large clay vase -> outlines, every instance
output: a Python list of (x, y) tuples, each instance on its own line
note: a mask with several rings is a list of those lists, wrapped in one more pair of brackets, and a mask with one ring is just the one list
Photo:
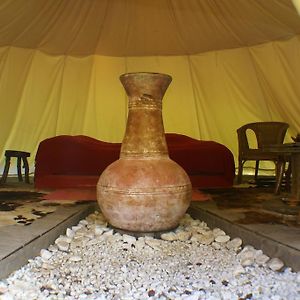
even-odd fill
[(172, 79), (169, 75), (154, 73), (130, 73), (119, 76), (129, 98), (129, 110), (125, 136), (122, 143), (120, 158), (107, 167), (99, 178), (97, 189), (97, 199), (102, 212), (112, 226), (124, 230), (138, 232), (153, 232), (169, 230), (176, 227), (189, 206), (191, 198), (191, 185), (188, 175), (179, 165), (169, 158), (165, 137), (162, 116), (162, 98)]

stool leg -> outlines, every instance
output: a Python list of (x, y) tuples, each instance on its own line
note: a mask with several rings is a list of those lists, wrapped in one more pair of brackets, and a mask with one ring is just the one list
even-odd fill
[(29, 166), (28, 161), (26, 157), (23, 157), (23, 166), (25, 170), (25, 182), (29, 184), (30, 183), (29, 178)]
[(18, 157), (17, 160), (17, 167), (18, 179), (19, 181), (23, 181), (21, 169), (21, 157)]
[(3, 173), (1, 180), (1, 183), (5, 183), (8, 175), (10, 164), (10, 157), (6, 157), (4, 170)]

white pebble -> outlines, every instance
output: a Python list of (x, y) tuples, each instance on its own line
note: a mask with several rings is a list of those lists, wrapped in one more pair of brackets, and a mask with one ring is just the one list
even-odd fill
[(96, 225), (94, 229), (94, 234), (97, 235), (101, 235), (104, 231), (103, 227), (101, 227), (97, 225)]
[(43, 258), (41, 259), (48, 260), (51, 258), (52, 254), (51, 252), (45, 249), (41, 249), (40, 254), (40, 256)]
[(104, 232), (103, 235), (103, 236), (107, 236), (105, 237), (113, 235), (114, 231), (111, 229), (109, 230)]
[(264, 254), (259, 254), (261, 255), (257, 255), (255, 258), (255, 262), (259, 265), (262, 265), (268, 262), (270, 258), (266, 255)]
[(54, 253), (58, 251), (58, 249), (57, 245), (50, 245), (48, 248), (48, 250)]
[(208, 235), (201, 235), (198, 237), (198, 241), (202, 244), (206, 245), (210, 245), (215, 239), (214, 235), (212, 234)]
[(173, 232), (168, 232), (170, 233), (165, 233), (161, 234), (161, 239), (168, 241), (173, 241), (177, 239), (176, 234)]
[(160, 240), (154, 239), (150, 238), (152, 239), (145, 239), (145, 244), (146, 244), (152, 248), (152, 249), (156, 250), (160, 250), (161, 242)]
[(180, 241), (185, 241), (189, 240), (191, 236), (191, 232), (183, 231), (176, 233), (176, 239)]
[(136, 238), (133, 236), (129, 236), (131, 235), (124, 234), (123, 237), (123, 241), (126, 243), (131, 244), (135, 244), (136, 242)]
[(56, 242), (57, 246), (60, 251), (68, 251), (69, 249), (70, 243), (63, 241), (60, 241)]
[(240, 252), (238, 256), (240, 260), (240, 262), (242, 266), (249, 266), (253, 264), (254, 263), (255, 255), (255, 250), (250, 249), (248, 250), (247, 251), (248, 247), (246, 250)]
[(79, 224), (80, 224), (84, 226), (88, 225), (88, 221), (84, 219), (80, 221)]
[(219, 243), (225, 243), (229, 241), (230, 240), (230, 236), (226, 235), (220, 235), (215, 237), (215, 241)]
[(227, 234), (224, 232), (224, 231), (219, 228), (214, 228), (212, 231), (214, 236), (217, 237), (218, 236), (222, 236)]
[(233, 272), (234, 276), (237, 276), (245, 273), (245, 270), (243, 266), (242, 265), (238, 265), (234, 270)]
[(61, 236), (59, 237), (55, 240), (55, 244), (59, 243), (57, 242), (62, 242), (71, 243), (72, 239), (72, 238), (65, 236)]
[(83, 259), (79, 256), (72, 256), (68, 259), (73, 262), (78, 262), (82, 260)]
[(279, 258), (273, 258), (269, 260), (267, 264), (269, 268), (273, 270), (274, 271), (279, 271), (283, 268), (284, 264)]
[(226, 247), (229, 249), (237, 250), (241, 247), (242, 243), (242, 239), (238, 237), (237, 237), (233, 239), (232, 240), (227, 242)]
[(210, 245), (215, 249), (218, 250), (222, 248), (223, 247), (219, 244), (221, 243), (214, 242)]
[(84, 226), (79, 224), (75, 226), (72, 226), (72, 230), (75, 232), (83, 227)]
[(75, 234), (75, 233), (72, 229), (68, 228), (67, 228), (66, 232), (66, 236), (70, 238), (73, 238)]
[(246, 251), (250, 251), (254, 252), (257, 250), (251, 245), (245, 245), (241, 252), (241, 253)]
[(242, 266), (249, 266), (254, 264), (254, 259), (252, 258), (241, 258), (240, 262)]

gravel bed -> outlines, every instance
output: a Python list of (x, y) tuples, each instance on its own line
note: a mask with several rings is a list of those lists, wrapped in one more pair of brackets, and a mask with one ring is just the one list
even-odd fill
[(28, 264), (11, 274), (7, 279), (0, 281), (0, 300), (67, 299), (140, 299), (187, 299), (191, 300), (204, 299), (228, 299), (232, 300), (255, 299), (300, 299), (300, 272), (297, 273), (286, 267), (282, 261), (276, 258), (270, 258), (263, 253), (249, 245), (243, 246), (240, 238), (232, 239), (220, 228), (209, 229), (206, 223), (193, 219), (186, 214), (175, 231), (167, 233), (161, 235), (161, 239), (156, 239), (148, 236), (136, 238), (132, 236), (119, 233), (108, 227), (107, 223), (102, 214), (96, 211), (77, 225), (67, 229), (66, 234), (61, 236), (47, 249), (42, 249), (39, 257), (29, 260)]

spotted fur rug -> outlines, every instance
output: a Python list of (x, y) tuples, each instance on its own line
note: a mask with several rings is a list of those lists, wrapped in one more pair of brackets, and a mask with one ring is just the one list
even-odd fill
[(288, 205), (285, 200), (291, 195), (287, 192), (281, 192), (279, 196), (274, 194), (274, 187), (250, 186), (252, 187), (239, 187), (211, 189), (202, 190), (206, 193), (209, 194), (212, 200), (220, 210), (224, 210), (242, 213), (245, 216), (236, 222), (242, 224), (253, 224), (257, 223), (272, 224), (281, 224), (299, 227), (300, 225), (297, 221), (297, 217), (299, 212), (300, 207)]
[(47, 215), (53, 212), (57, 209), (56, 205), (45, 203), (42, 202), (44, 194), (35, 192), (19, 191), (0, 191), (0, 227), (4, 226), (13, 225), (30, 225), (34, 221)]

